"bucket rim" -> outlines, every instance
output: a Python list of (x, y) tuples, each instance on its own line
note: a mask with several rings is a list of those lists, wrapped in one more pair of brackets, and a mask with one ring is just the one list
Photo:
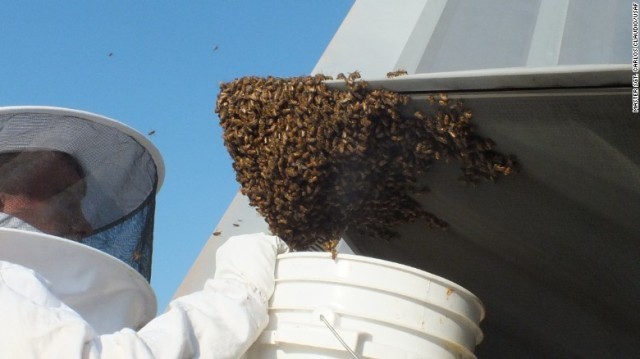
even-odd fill
[(486, 311), (483, 303), (477, 296), (467, 289), (452, 281), (437, 275), (411, 266), (390, 261), (361, 255), (342, 253), (338, 253), (334, 260), (330, 252), (312, 252), (302, 251), (300, 252), (290, 252), (278, 255), (277, 258), (278, 261), (285, 260), (306, 259), (304, 258), (328, 259), (337, 262), (340, 260), (372, 264), (387, 268), (406, 272), (433, 281), (437, 282), (449, 288), (466, 299), (476, 303), (480, 313), (479, 320), (482, 321), (485, 317)]

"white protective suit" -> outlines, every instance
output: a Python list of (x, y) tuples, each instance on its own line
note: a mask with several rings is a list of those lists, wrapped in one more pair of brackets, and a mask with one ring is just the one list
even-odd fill
[[(0, 358), (238, 358), (248, 349), (268, 323), (267, 303), (274, 290), (274, 268), (277, 254), (288, 251), (286, 244), (276, 237), (262, 234), (245, 235), (230, 238), (217, 252), (215, 274), (200, 291), (174, 300), (165, 313), (155, 318), (139, 329), (123, 328), (112, 333), (101, 334), (70, 305), (65, 304), (57, 294), (76, 289), (74, 278), (68, 278), (69, 283), (61, 283), (60, 279), (51, 282), (41, 257), (32, 264), (43, 268), (38, 272), (19, 263), (7, 261), (7, 257), (29, 258), (27, 242), (33, 240), (82, 251), (94, 255), (108, 257), (111, 262), (121, 264), (118, 260), (84, 245), (37, 233), (19, 234), (14, 230), (5, 230), (0, 235), (0, 348)], [(68, 253), (63, 249), (58, 251), (61, 259), (57, 262), (57, 253), (47, 253), (48, 258), (54, 258), (50, 265), (53, 278), (76, 264), (67, 262), (79, 256), (72, 251)], [(85, 299), (96, 304), (92, 292), (101, 291), (100, 283), (89, 284)], [(98, 304), (90, 309), (98, 313), (107, 309), (106, 304)], [(91, 265), (85, 265), (78, 273), (92, 273)], [(104, 290), (116, 299), (120, 289), (110, 292)], [(145, 280), (135, 277), (138, 273), (132, 270), (132, 279)], [(15, 238), (19, 238), (26, 244), (15, 243)], [(145, 308), (133, 308), (135, 314)], [(93, 258), (88, 263), (97, 263)], [(93, 318), (101, 318), (99, 313)]]

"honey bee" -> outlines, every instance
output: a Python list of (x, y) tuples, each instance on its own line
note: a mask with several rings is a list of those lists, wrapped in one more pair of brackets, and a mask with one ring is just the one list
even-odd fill
[(495, 164), (494, 167), (495, 170), (503, 174), (503, 175), (507, 175), (511, 174), (512, 170), (510, 167), (498, 164)]
[[(361, 77), (360, 73), (358, 71), (354, 71), (347, 76), (346, 79), (344, 79), (348, 86), (354, 86), (355, 82), (355, 80), (362, 78)], [(355, 92), (354, 91), (351, 95), (356, 97), (360, 95)]]
[[(412, 115), (404, 106), (411, 102), (408, 96), (381, 89), (368, 89), (357, 72), (337, 75), (348, 84), (347, 90), (331, 90), (322, 83), (328, 78), (320, 75), (286, 79), (246, 77), (222, 85), (215, 107), (224, 131), (223, 138), (233, 160), (233, 166), (243, 194), (248, 196), (251, 204), (266, 218), (272, 232), (289, 241), (292, 248), (303, 248), (314, 242), (313, 238), (335, 238), (348, 224), (344, 218), (351, 218), (357, 213), (358, 222), (383, 238), (391, 238), (395, 235), (386, 228), (390, 226), (423, 218), (430, 227), (445, 228), (446, 223), (416, 207), (408, 195), (421, 192), (408, 184), (415, 183), (418, 175), (428, 172), (433, 161), (461, 160), (465, 168), (463, 177), (470, 181), (490, 180), (516, 171), (514, 159), (493, 152), (493, 143), (475, 134), (475, 129), (470, 122), (473, 113), (458, 101), (451, 101), (446, 93), (432, 94), (427, 99), (431, 105), (438, 105), (435, 116), (417, 111)], [(347, 202), (341, 199), (354, 197), (354, 191), (365, 191), (372, 196)], [(326, 249), (336, 258), (335, 243), (328, 242)]]
[(141, 253), (140, 252), (136, 250), (135, 252), (134, 250), (132, 257), (135, 262), (139, 261), (141, 257)]
[(332, 239), (328, 241), (327, 241), (322, 244), (323, 249), (327, 252), (330, 252), (331, 254), (332, 259), (336, 259), (338, 253), (337, 250), (337, 246), (340, 240), (336, 239)]
[(436, 98), (434, 94), (430, 94), (427, 98), (428, 103), (431, 105), (435, 105), (437, 102)]
[(445, 93), (440, 93), (439, 96), (438, 100), (438, 104), (441, 106), (446, 106), (448, 103), (448, 95)]
[(406, 75), (408, 74), (406, 70), (400, 69), (398, 69), (398, 70), (390, 72), (389, 71), (386, 75), (387, 78), (393, 78)]
[(348, 77), (351, 79), (357, 79), (361, 78), (361, 76), (359, 72), (357, 71), (352, 71), (354, 72), (350, 73)]

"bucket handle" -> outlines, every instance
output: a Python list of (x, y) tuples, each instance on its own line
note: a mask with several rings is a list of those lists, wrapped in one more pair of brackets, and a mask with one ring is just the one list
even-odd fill
[[(340, 329), (340, 334), (333, 326), (337, 318), (336, 314), (331, 308), (325, 307), (319, 307), (311, 313), (312, 318), (323, 322), (330, 331), (331, 335), (320, 325), (307, 325), (299, 323), (282, 323), (277, 330), (263, 332), (258, 341), (276, 344), (281, 343), (304, 345), (335, 350), (341, 350), (345, 349), (353, 358), (360, 359), (358, 355), (350, 348), (356, 348), (363, 333), (355, 331)], [(338, 339), (340, 345), (334, 341)]]
[(327, 320), (323, 314), (320, 314), (319, 317), (333, 334), (354, 359), (360, 359), (356, 353), (352, 350), (342, 338), (339, 334)]
[[(306, 324), (292, 323), (279, 323), (277, 330), (265, 330), (260, 336), (256, 342), (260, 344), (291, 344), (340, 351), (344, 350), (343, 346), (335, 340), (334, 334), (328, 332), (324, 325), (318, 326)], [(344, 342), (351, 346), (356, 347), (362, 333), (340, 329), (340, 336)]]
[[(274, 330), (265, 330), (256, 341), (256, 345), (270, 345), (289, 344), (340, 351), (344, 350), (343, 345), (339, 344), (335, 341), (334, 334), (329, 334), (323, 326), (318, 326), (307, 324), (288, 322), (290, 323), (279, 323), (278, 328)], [(419, 354), (382, 344), (370, 342), (367, 345), (369, 351), (377, 358), (422, 359), (426, 359), (424, 355)], [(356, 347), (360, 338), (365, 333), (342, 329), (339, 329), (339, 336), (347, 345), (347, 347)], [(475, 355), (461, 347), (455, 350), (456, 356), (462, 359), (476, 359)], [(355, 358), (359, 358), (357, 354), (349, 352)]]

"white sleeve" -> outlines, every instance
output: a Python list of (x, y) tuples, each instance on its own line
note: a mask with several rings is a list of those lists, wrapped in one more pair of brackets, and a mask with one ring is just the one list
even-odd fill
[[(195, 357), (212, 358), (238, 358), (248, 349), (268, 324), (267, 302), (263, 300), (259, 291), (248, 284), (232, 279), (210, 279), (203, 290), (177, 299), (171, 303), (167, 312), (153, 320), (140, 330), (137, 334), (154, 355), (153, 358), (191, 358)], [(172, 343), (179, 339), (179, 343)]]
[(171, 303), (168, 311), (154, 319), (138, 331), (126, 329), (107, 335), (96, 335), (93, 329), (74, 311), (59, 301), (48, 289), (45, 281), (34, 272), (21, 266), (0, 261), (0, 346), (3, 356), (14, 358), (88, 358), (92, 359), (131, 358), (145, 359), (150, 358), (238, 358), (244, 353), (268, 323), (267, 306), (257, 289), (246, 283), (231, 279), (212, 279), (207, 282), (203, 290), (175, 300)]

